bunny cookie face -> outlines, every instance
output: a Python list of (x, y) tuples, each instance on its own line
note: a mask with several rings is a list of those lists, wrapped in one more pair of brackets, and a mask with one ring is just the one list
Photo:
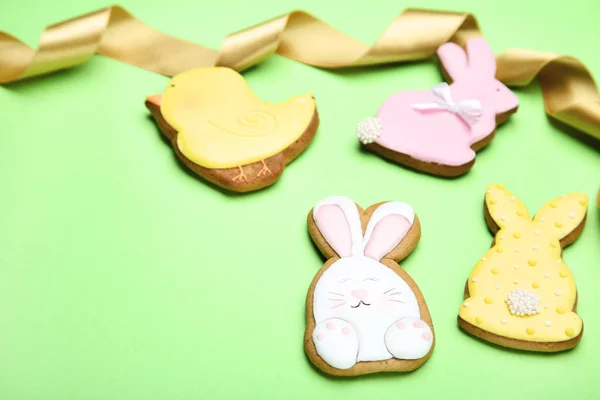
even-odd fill
[(577, 238), (584, 226), (587, 207), (587, 196), (577, 193), (563, 196), (549, 202), (540, 209), (533, 219), (519, 199), (500, 185), (491, 185), (486, 194), (486, 218), (490, 227), (496, 234), (494, 245), (477, 264), (468, 279), (465, 299), (460, 308), (458, 320), (461, 327), (468, 332), (485, 340), (507, 347), (530, 351), (553, 352), (570, 349), (580, 341), (583, 330), (583, 322), (575, 312), (577, 291), (573, 274), (561, 259), (562, 247), (571, 243)]
[(484, 39), (477, 38), (467, 41), (466, 52), (459, 46), (453, 43), (447, 43), (438, 48), (438, 55), (451, 84), (442, 83), (429, 91), (406, 91), (397, 93), (383, 103), (375, 118), (367, 118), (358, 125), (357, 133), (360, 141), (367, 148), (391, 160), (418, 170), (441, 176), (456, 176), (466, 173), (475, 163), (475, 152), (490, 143), (497, 124), (506, 120), (518, 108), (518, 99), (509, 89), (495, 78), (496, 64), (494, 55)]
[[(428, 357), (432, 350), (434, 342), (431, 319), (425, 303), (417, 286), (396, 262), (408, 255), (417, 244), (420, 234), (420, 225), (411, 207), (404, 203), (390, 202), (373, 206), (364, 212), (349, 199), (342, 197), (330, 197), (318, 203), (309, 216), (309, 231), (318, 247), (329, 260), (319, 272), (311, 285), (307, 298), (307, 329), (305, 335), (305, 349), (311, 361), (324, 372), (334, 375), (350, 376), (385, 371), (410, 371), (419, 367)], [(363, 223), (367, 221), (367, 225), (363, 236)]]

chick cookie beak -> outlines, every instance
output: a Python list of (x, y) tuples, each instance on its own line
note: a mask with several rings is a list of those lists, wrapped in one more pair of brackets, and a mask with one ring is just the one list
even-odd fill
[(148, 101), (148, 102), (160, 107), (162, 102), (162, 94), (158, 94), (154, 95), (148, 96), (146, 100)]

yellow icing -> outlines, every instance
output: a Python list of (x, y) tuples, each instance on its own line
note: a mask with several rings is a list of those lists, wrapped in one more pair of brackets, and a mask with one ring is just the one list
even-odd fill
[[(522, 202), (500, 185), (493, 185), (488, 188), (485, 200), (489, 213), (500, 228), (495, 237), (495, 244), (475, 266), (469, 277), (468, 286), (470, 297), (462, 303), (458, 314), (462, 319), (487, 331), (502, 336), (522, 340), (540, 342), (557, 342), (569, 340), (581, 333), (583, 324), (581, 318), (572, 311), (576, 300), (576, 285), (572, 274), (561, 258), (561, 248), (559, 241), (573, 231), (585, 219), (587, 198), (584, 194), (576, 193), (554, 199), (542, 207), (532, 220)], [(511, 314), (505, 300), (509, 293), (517, 288), (539, 296), (539, 314), (519, 316)]]
[(307, 129), (315, 112), (316, 105), (311, 95), (298, 96), (282, 103), (266, 103), (257, 98), (242, 77), (236, 72), (228, 68), (217, 67), (193, 69), (177, 75), (169, 83), (162, 97), (161, 111), (164, 118), (178, 133), (178, 148), (192, 162), (207, 168), (229, 168), (261, 161), (282, 151), (296, 141)]

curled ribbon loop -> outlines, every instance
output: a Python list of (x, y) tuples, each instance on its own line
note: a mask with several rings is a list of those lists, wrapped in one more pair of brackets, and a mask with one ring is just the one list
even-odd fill
[(481, 102), (475, 99), (467, 100), (456, 103), (452, 99), (450, 86), (446, 83), (441, 83), (432, 89), (432, 92), (435, 97), (435, 102), (431, 103), (417, 104), (410, 105), (415, 109), (420, 110), (446, 110), (459, 116), (471, 125), (475, 125), (481, 116), (482, 108)]
[[(433, 56), (440, 45), (449, 41), (464, 45), (468, 39), (482, 35), (472, 14), (415, 9), (407, 9), (395, 18), (375, 43), (370, 47), (340, 32), (313, 16), (303, 11), (295, 11), (228, 35), (218, 51), (161, 33), (146, 25), (121, 7), (115, 5), (47, 27), (41, 37), (37, 52), (7, 33), (0, 32), (0, 84), (36, 76), (71, 67), (84, 63), (96, 53), (161, 74), (172, 76), (194, 67), (225, 66), (241, 71), (259, 63), (274, 53), (316, 67), (330, 69), (421, 60)], [(551, 117), (600, 140), (600, 97), (593, 79), (583, 64), (574, 58), (530, 50), (509, 50), (497, 56), (499, 80), (511, 86), (524, 86), (539, 76), (543, 92), (546, 111)]]

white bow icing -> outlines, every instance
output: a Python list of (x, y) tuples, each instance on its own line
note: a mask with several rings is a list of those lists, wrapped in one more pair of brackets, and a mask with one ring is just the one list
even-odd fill
[(458, 115), (471, 125), (476, 124), (481, 115), (482, 109), (481, 102), (475, 99), (462, 101), (458, 103), (454, 102), (451, 96), (450, 86), (446, 83), (441, 83), (432, 89), (432, 92), (436, 98), (434, 103), (415, 104), (411, 104), (412, 107), (418, 110), (445, 110)]

